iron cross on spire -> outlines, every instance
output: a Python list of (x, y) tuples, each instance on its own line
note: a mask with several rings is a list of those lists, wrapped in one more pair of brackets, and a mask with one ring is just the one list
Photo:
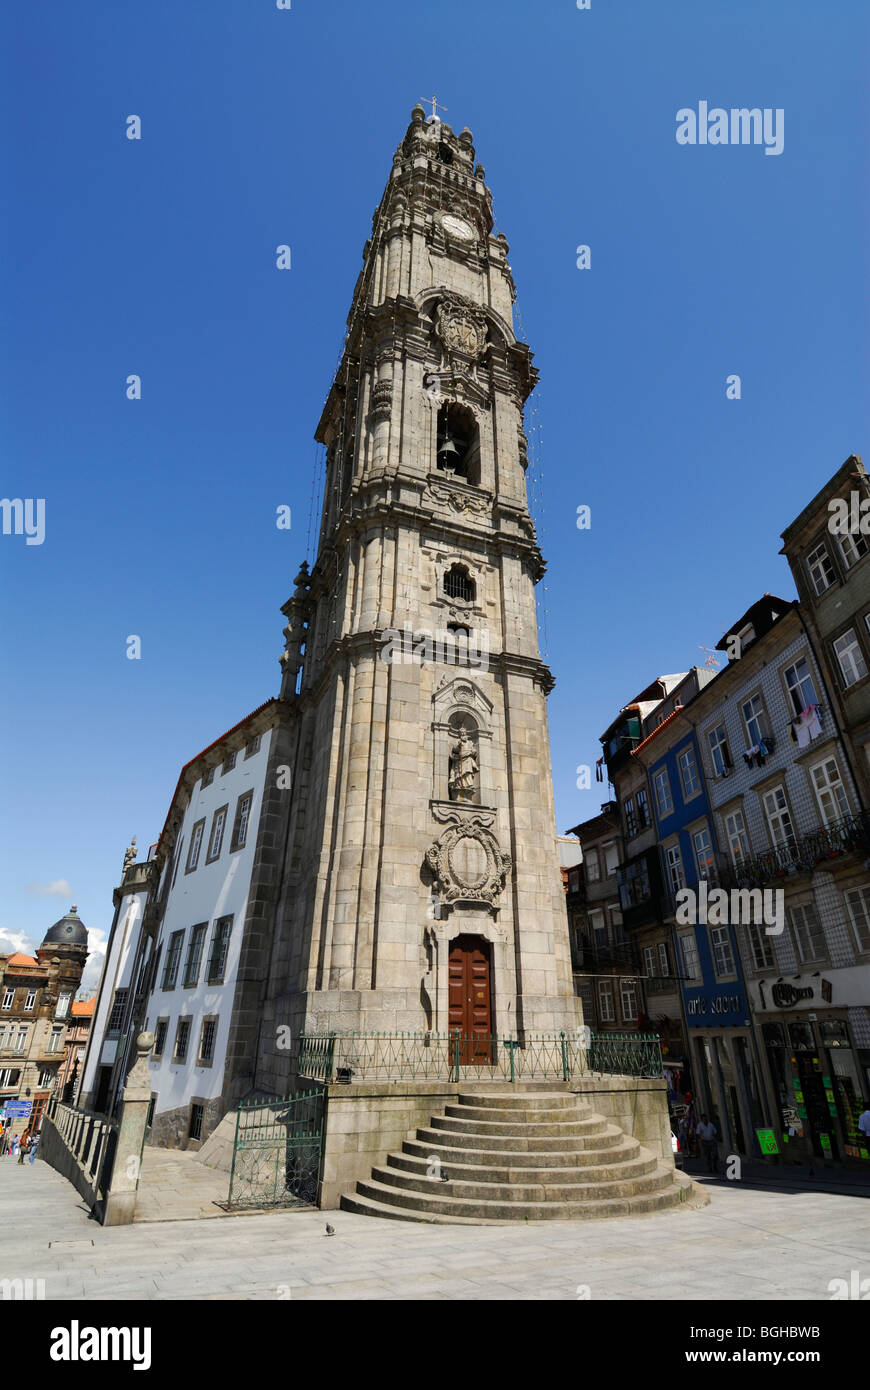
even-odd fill
[(442, 104), (438, 103), (434, 94), (432, 96), (420, 100), (424, 101), (431, 102), (432, 106), (432, 114), (431, 119), (434, 121), (440, 121), (440, 117), (437, 116), (437, 107), (446, 111), (448, 108)]

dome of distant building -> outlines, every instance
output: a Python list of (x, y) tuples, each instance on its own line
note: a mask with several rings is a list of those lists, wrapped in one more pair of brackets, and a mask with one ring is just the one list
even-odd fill
[(72, 905), (68, 913), (53, 925), (47, 932), (42, 945), (67, 945), (87, 947), (88, 941), (88, 932), (78, 915), (76, 905)]

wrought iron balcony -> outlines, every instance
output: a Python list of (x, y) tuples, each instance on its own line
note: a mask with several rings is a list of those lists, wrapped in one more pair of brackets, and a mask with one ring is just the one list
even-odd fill
[(811, 832), (757, 856), (740, 861), (736, 864), (730, 863), (722, 870), (720, 886), (744, 888), (759, 887), (795, 874), (811, 874), (818, 868), (849, 854), (870, 855), (870, 810), (853, 815), (816, 828)]

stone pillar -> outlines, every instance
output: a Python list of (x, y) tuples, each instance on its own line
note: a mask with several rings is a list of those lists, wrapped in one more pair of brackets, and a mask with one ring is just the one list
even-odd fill
[(140, 1033), (136, 1040), (137, 1059), (128, 1076), (124, 1091), (117, 1143), (110, 1184), (104, 1200), (102, 1224), (109, 1226), (132, 1223), (134, 1213), (144, 1139), (151, 1096), (151, 1079), (148, 1058), (155, 1041), (152, 1033)]

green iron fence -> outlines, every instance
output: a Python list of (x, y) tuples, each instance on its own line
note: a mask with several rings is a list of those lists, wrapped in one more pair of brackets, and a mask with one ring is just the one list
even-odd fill
[(528, 1036), (521, 1040), (509, 1037), (427, 1033), (377, 1033), (355, 1032), (301, 1036), (298, 1068), (300, 1076), (325, 1083), (343, 1082), (493, 1079), (510, 1083), (527, 1080), (567, 1080), (591, 1073), (660, 1078), (664, 1072), (658, 1036), (643, 1034), (594, 1034), (581, 1031), (572, 1035), (564, 1032)]
[(263, 1100), (240, 1104), (238, 1108), (228, 1204), (232, 1208), (279, 1206), (306, 1206), (316, 1204), (321, 1170), (324, 1127), (324, 1088), (319, 1086), (284, 1099)]

